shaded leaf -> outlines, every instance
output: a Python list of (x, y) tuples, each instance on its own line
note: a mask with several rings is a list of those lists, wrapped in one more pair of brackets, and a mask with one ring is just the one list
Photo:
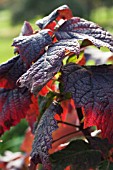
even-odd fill
[(35, 121), (36, 122), (38, 115), (39, 117), (40, 112), (39, 111), (37, 95), (36, 97), (33, 95), (31, 95), (31, 99), (30, 97), (31, 102), (29, 106), (29, 110), (27, 111), (26, 120), (27, 120), (32, 131), (33, 133), (34, 126)]
[(34, 139), (34, 135), (31, 133), (31, 129), (29, 127), (26, 131), (24, 139), (20, 147), (20, 150), (24, 152), (29, 154), (31, 152), (32, 148), (32, 144)]
[(107, 47), (113, 52), (113, 36), (108, 32), (102, 29), (101, 27), (94, 23), (78, 17), (74, 17), (72, 18), (64, 23), (64, 25), (63, 23), (55, 34), (58, 40), (64, 39), (68, 39), (75, 38), (78, 40), (83, 40), (87, 39), (92, 42), (95, 46), (100, 47), (102, 46)]
[(110, 150), (113, 146), (112, 144), (109, 144), (108, 139), (103, 139), (96, 137), (92, 137), (88, 136), (87, 138), (90, 144), (93, 149), (98, 150), (102, 153), (103, 158), (106, 159), (108, 156)]
[(54, 20), (58, 20), (57, 21), (61, 19), (69, 19), (73, 16), (71, 11), (69, 7), (66, 5), (62, 5), (64, 6), (60, 6), (60, 7), (56, 9), (51, 13), (47, 16), (42, 19), (38, 20), (36, 23), (37, 26), (38, 24), (39, 28), (44, 29), (45, 28), (49, 28), (53, 30), (56, 24), (54, 21)]
[(113, 95), (113, 66), (111, 65), (104, 65), (88, 67), (82, 67), (78, 65), (71, 63), (63, 67), (62, 74), (62, 78), (61, 78), (64, 85), (64, 92), (69, 92), (71, 93), (75, 103), (75, 106), (79, 108), (79, 107), (83, 107), (85, 116), (85, 127), (92, 126), (97, 126), (97, 128), (102, 130), (102, 135), (104, 138), (108, 138), (110, 143), (113, 142), (113, 127), (112, 122), (113, 114), (113, 107), (112, 103)]
[(43, 30), (38, 33), (28, 36), (20, 36), (14, 39), (13, 46), (17, 47), (19, 49), (19, 53), (23, 60), (24, 61), (26, 62), (29, 67), (33, 61), (34, 63), (44, 51), (46, 46), (51, 44), (52, 43), (52, 39), (50, 35), (49, 36), (49, 31), (51, 30)]
[(60, 70), (62, 63), (62, 61), (66, 54), (67, 53), (70, 51), (74, 53), (78, 54), (80, 49), (79, 50), (79, 45), (77, 41), (74, 38), (72, 41), (68, 40), (62, 40), (56, 43), (48, 49), (48, 51), (38, 59), (24, 75), (22, 75), (18, 81), (21, 87), (25, 86), (31, 90), (31, 92), (35, 93), (40, 91), (43, 86)]
[(55, 153), (51, 155), (50, 154), (50, 159), (52, 163), (52, 169), (55, 170), (62, 170), (69, 165), (73, 165), (74, 169), (79, 170), (88, 170), (90, 168), (94, 168), (100, 163), (101, 159), (101, 155), (99, 151), (93, 150), (90, 147), (90, 145), (82, 140), (77, 140), (70, 142), (70, 143), (67, 147), (62, 150)]
[(112, 170), (113, 168), (113, 163), (109, 162), (108, 160), (104, 160), (103, 163), (102, 161), (98, 167), (98, 170)]
[(62, 110), (61, 106), (56, 103), (52, 103), (49, 108), (45, 111), (41, 118), (39, 123), (35, 132), (35, 137), (33, 145), (33, 147), (31, 155), (31, 161), (35, 163), (35, 164), (42, 163), (45, 169), (50, 170), (51, 166), (50, 162), (49, 161), (49, 156), (48, 151), (51, 147), (52, 141), (52, 132), (56, 130), (58, 127), (56, 120), (55, 121), (54, 117), (56, 113), (60, 114), (62, 111)]

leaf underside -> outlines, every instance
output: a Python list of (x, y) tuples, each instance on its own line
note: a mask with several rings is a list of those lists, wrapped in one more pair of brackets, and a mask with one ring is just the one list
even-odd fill
[(84, 19), (78, 17), (74, 17), (69, 20), (65, 22), (60, 27), (56, 32), (55, 34), (58, 40), (77, 38), (75, 39), (84, 41), (83, 40), (87, 39), (92, 42), (90, 43), (93, 44), (97, 47), (99, 48), (102, 47), (108, 47), (113, 53), (113, 36), (108, 32), (103, 30), (103, 28), (102, 28), (96, 24), (90, 21), (88, 21)]
[(64, 86), (64, 92), (70, 92), (72, 95), (73, 100), (74, 98), (75, 105), (77, 108), (82, 107), (84, 111), (85, 117), (85, 127), (94, 126), (96, 125), (98, 128), (102, 130), (102, 135), (104, 138), (108, 138), (110, 142), (113, 142), (113, 130), (112, 126), (113, 112), (113, 106), (112, 102), (113, 98), (113, 67), (112, 65), (108, 65), (92, 66), (93, 67), (88, 66), (82, 67), (78, 65), (70, 63), (71, 64), (66, 65), (62, 70), (62, 74), (61, 81), (63, 82)]

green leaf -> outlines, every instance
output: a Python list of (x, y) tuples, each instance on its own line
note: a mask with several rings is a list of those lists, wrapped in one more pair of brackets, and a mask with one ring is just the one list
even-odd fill
[(93, 168), (97, 167), (101, 160), (101, 153), (99, 151), (91, 149), (89, 144), (82, 140), (75, 140), (77, 141), (72, 141), (66, 148), (51, 155), (50, 154), (50, 159), (52, 163), (52, 169), (55, 170), (65, 170), (63, 169), (69, 165), (71, 165), (77, 170), (88, 170), (89, 168)]
[(105, 159), (108, 155), (109, 150), (113, 147), (113, 145), (109, 143), (107, 138), (103, 139), (96, 137), (87, 137), (90, 144), (93, 150), (94, 149), (99, 150), (102, 154), (102, 155)]
[(99, 166), (98, 165), (98, 170), (113, 170), (113, 163), (109, 162), (110, 161), (106, 160), (102, 162), (101, 162)]

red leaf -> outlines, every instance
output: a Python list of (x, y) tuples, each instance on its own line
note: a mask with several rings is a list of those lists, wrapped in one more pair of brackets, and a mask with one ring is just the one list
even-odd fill
[(71, 11), (67, 5), (64, 5), (56, 9), (51, 13), (47, 16), (42, 19), (41, 19), (36, 22), (36, 26), (37, 24), (41, 29), (48, 28), (52, 30), (54, 30), (54, 28), (56, 25), (56, 24), (55, 20), (59, 21), (60, 19), (64, 19), (64, 20), (72, 18), (72, 16), (73, 16)]
[(38, 101), (37, 97), (36, 97), (33, 95), (31, 95), (31, 102), (29, 106), (29, 108), (26, 115), (26, 118), (29, 124), (29, 126), (30, 126), (32, 131), (33, 131), (34, 125), (34, 124), (36, 121), (39, 114)]
[[(19, 55), (18, 56), (11, 59), (7, 62), (1, 65), (0, 66), (0, 135), (1, 135), (12, 126), (15, 126), (21, 119), (26, 117), (27, 114), (31, 115), (31, 111), (33, 112), (35, 116), (36, 117), (37, 113), (36, 115), (38, 109), (34, 107), (33, 99), (33, 95), (29, 92), (27, 88), (18, 88), (16, 84), (17, 79), (27, 70), (26, 64), (24, 63), (23, 62)], [(32, 123), (32, 124), (35, 122), (33, 122), (34, 119), (31, 120), (33, 121), (30, 120), (30, 125), (32, 121)], [(37, 119), (35, 117), (35, 120)], [(28, 115), (27, 117), (29, 117)]]
[(53, 81), (54, 80), (50, 80), (42, 89), (39, 93), (39, 95), (45, 96), (49, 91), (51, 88), (51, 90), (55, 90), (55, 85)]
[(32, 148), (32, 144), (34, 139), (34, 135), (31, 133), (31, 129), (29, 127), (26, 132), (25, 137), (21, 146), (20, 149), (26, 153), (30, 154), (29, 153), (31, 152)]
[(64, 92), (70, 92), (72, 95), (73, 100), (74, 99), (75, 105), (77, 108), (82, 107), (84, 108), (85, 120), (85, 127), (94, 126), (96, 125), (98, 129), (101, 129), (103, 138), (108, 138), (109, 142), (113, 142), (113, 125), (112, 121), (113, 115), (113, 107), (112, 103), (113, 95), (113, 66), (111, 65), (106, 65), (87, 67), (89, 66), (82, 67), (78, 65), (74, 64), (69, 64), (63, 68), (63, 72), (62, 79), (64, 86)]

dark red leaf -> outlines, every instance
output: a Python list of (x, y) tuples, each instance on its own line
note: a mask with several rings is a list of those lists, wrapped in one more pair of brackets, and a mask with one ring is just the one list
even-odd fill
[(39, 123), (35, 132), (35, 137), (33, 145), (33, 147), (31, 155), (31, 161), (35, 163), (35, 164), (42, 163), (45, 169), (45, 170), (49, 170), (51, 169), (51, 165), (49, 161), (49, 155), (48, 151), (51, 147), (52, 141), (52, 132), (56, 130), (58, 127), (56, 120), (55, 121), (54, 117), (56, 113), (60, 114), (62, 111), (62, 110), (61, 106), (56, 103), (52, 103), (48, 109), (46, 110), (41, 118)]
[(31, 67), (26, 73), (22, 75), (18, 81), (21, 87), (25, 86), (28, 88), (30, 88), (31, 92), (35, 92), (33, 93), (39, 92), (44, 85), (59, 71), (62, 64), (62, 60), (65, 56), (67, 53), (72, 52), (76, 54), (78, 54), (80, 49), (79, 44), (75, 39), (71, 40), (62, 40), (56, 43), (48, 49), (48, 50), (42, 57), (38, 59), (36, 63), (34, 63)]
[(70, 63), (63, 68), (62, 73), (62, 81), (64, 85), (64, 91), (66, 92), (70, 92), (72, 95), (73, 100), (74, 98), (75, 106), (78, 107), (83, 107), (85, 116), (85, 127), (94, 126), (96, 125), (98, 128), (102, 130), (102, 135), (104, 138), (108, 138), (110, 142), (113, 142), (113, 125), (112, 121), (113, 117), (113, 106), (112, 102), (113, 96), (113, 66), (111, 65), (104, 65), (88, 67), (89, 66), (82, 67), (78, 65)]
[(36, 122), (38, 115), (39, 117), (39, 112), (38, 101), (37, 97), (36, 97), (33, 95), (31, 95), (31, 103), (30, 103), (28, 111), (25, 112), (27, 112), (26, 116), (26, 120), (27, 120), (32, 131), (33, 131), (34, 125), (35, 121)]
[(74, 17), (69, 20), (68, 20), (62, 24), (58, 30), (55, 34), (58, 40), (65, 39), (69, 39), (76, 38), (78, 40), (83, 40), (87, 39), (92, 42), (95, 46), (100, 47), (102, 46), (107, 47), (113, 52), (113, 36), (108, 32), (104, 30), (101, 27), (94, 23), (78, 17)]
[(1, 136), (4, 132), (5, 131), (10, 129), (10, 127), (16, 125), (23, 117), (24, 119), (26, 115), (29, 108), (29, 106), (31, 102), (31, 96), (27, 89), (25, 88), (6, 89), (0, 88), (0, 134)]
[[(18, 124), (21, 119), (26, 117), (26, 114), (28, 119), (29, 116), (28, 115), (31, 115), (31, 111), (32, 112), (35, 112), (35, 116), (36, 117), (37, 110), (37, 109), (34, 111), (34, 105), (37, 105), (33, 102), (31, 93), (29, 92), (27, 88), (18, 88), (16, 84), (17, 79), (24, 73), (26, 72), (27, 68), (25, 63), (23, 63), (23, 62), (19, 55), (18, 56), (11, 59), (7, 62), (1, 65), (0, 66), (0, 135), (1, 135), (12, 126)], [(32, 124), (34, 123), (33, 121)], [(29, 121), (31, 122), (31, 120)], [(31, 125), (31, 123), (29, 124)]]
[(43, 54), (44, 51), (46, 46), (51, 44), (52, 43), (52, 39), (50, 35), (49, 34), (50, 30), (43, 30), (38, 33), (28, 36), (20, 36), (14, 39), (13, 46), (17, 47), (19, 49), (19, 53), (23, 60), (24, 61), (26, 62), (28, 66), (29, 66), (38, 59), (41, 54)]
[(63, 20), (68, 19), (69, 19), (73, 17), (72, 13), (70, 9), (67, 5), (64, 5), (56, 9), (51, 13), (47, 16), (42, 19), (38, 20), (36, 23), (37, 26), (38, 24), (39, 28), (44, 29), (44, 28), (48, 28), (52, 30), (53, 30), (56, 25), (56, 24), (55, 20), (59, 21), (61, 19), (65, 19)]

